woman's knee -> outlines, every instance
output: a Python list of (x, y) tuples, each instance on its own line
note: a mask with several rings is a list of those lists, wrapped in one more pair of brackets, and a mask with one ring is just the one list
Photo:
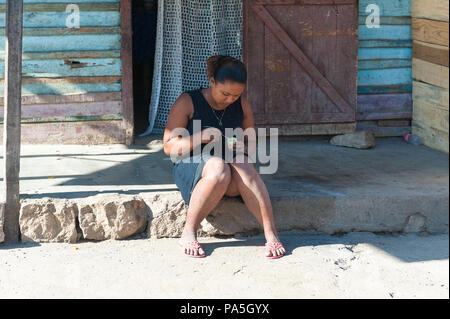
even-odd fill
[(203, 170), (202, 178), (203, 178), (217, 185), (221, 185), (228, 186), (231, 180), (231, 170), (229, 164), (225, 163), (222, 159), (214, 157), (207, 161)]
[(253, 184), (257, 182), (259, 178), (258, 172), (256, 170), (252, 164), (248, 163), (236, 164), (238, 163), (234, 163), (232, 164), (231, 164), (233, 168), (233, 174), (235, 174), (239, 175), (238, 181), (240, 182), (244, 182), (246, 184)]

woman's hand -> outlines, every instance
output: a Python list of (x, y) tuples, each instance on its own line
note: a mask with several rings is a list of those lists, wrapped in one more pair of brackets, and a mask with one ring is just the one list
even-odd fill
[(245, 146), (244, 142), (240, 141), (236, 141), (233, 145), (233, 151), (235, 151), (237, 153), (245, 153)]
[(220, 140), (221, 136), (222, 138), (222, 133), (219, 129), (215, 128), (207, 128), (201, 131), (201, 138), (202, 144), (206, 144), (212, 141), (215, 141)]

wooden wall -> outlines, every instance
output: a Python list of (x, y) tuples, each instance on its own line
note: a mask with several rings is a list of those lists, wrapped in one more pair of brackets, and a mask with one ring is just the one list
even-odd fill
[[(121, 57), (120, 0), (24, 0), (23, 42), (22, 127), (22, 141), (26, 143), (125, 143), (125, 134), (122, 122), (123, 116), (121, 92)], [(4, 72), (5, 28), (5, 0), (0, 0), (0, 122), (3, 117)], [(69, 4), (77, 4), (80, 14), (80, 28), (67, 28), (66, 20), (70, 13), (65, 11)], [(4, 132), (1, 127), (0, 135)]]
[(414, 0), (412, 6), (412, 27), (413, 49), (412, 65), (413, 83), (413, 118), (412, 133), (421, 137), (425, 145), (444, 152), (449, 153), (449, 4), (448, 0)]
[[(376, 136), (400, 136), (410, 132), (411, 128), (412, 106), (412, 96), (411, 59), (412, 53), (410, 0), (359, 0), (359, 49), (358, 58), (359, 62), (358, 87), (357, 130), (369, 130), (374, 132)], [(380, 10), (380, 28), (367, 28), (366, 19), (372, 13), (365, 10), (372, 4), (377, 4)]]

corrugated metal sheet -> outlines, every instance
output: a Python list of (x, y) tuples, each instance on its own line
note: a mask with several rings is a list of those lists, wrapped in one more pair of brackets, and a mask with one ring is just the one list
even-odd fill
[[(22, 96), (34, 96), (29, 99), (30, 104), (23, 105), (22, 117), (24, 122), (83, 121), (88, 120), (121, 120), (122, 114), (120, 97), (121, 87), (121, 61), (120, 57), (121, 39), (119, 0), (24, 0), (23, 59), (23, 73)], [(0, 0), (0, 77), (0, 98), (4, 93), (5, 8), (5, 0)], [(75, 5), (79, 12), (80, 28), (67, 28), (67, 19), (74, 14), (70, 7)], [(62, 99), (56, 96), (67, 97)], [(52, 110), (52, 115), (47, 110)], [(46, 104), (42, 105), (44, 99)]]

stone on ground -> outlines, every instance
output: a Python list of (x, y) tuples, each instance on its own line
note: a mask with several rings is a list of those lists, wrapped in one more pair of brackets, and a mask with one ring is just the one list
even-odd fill
[(367, 149), (372, 148), (376, 146), (376, 141), (375, 137), (373, 133), (369, 131), (357, 131), (357, 132), (334, 136), (330, 141), (332, 145), (348, 147), (363, 149)]

